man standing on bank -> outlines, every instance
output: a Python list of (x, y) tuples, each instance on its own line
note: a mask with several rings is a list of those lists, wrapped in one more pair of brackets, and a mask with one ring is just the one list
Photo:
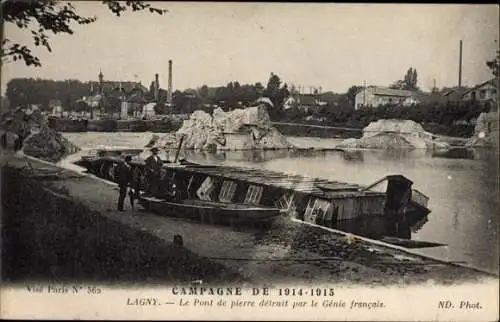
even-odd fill
[[(133, 158), (128, 154), (125, 158), (125, 162), (119, 165), (117, 169), (117, 182), (119, 186), (119, 196), (117, 210), (120, 211), (124, 211), (124, 201), (127, 195), (128, 186), (132, 183), (132, 167), (130, 163)], [(133, 203), (131, 206), (133, 207)]]
[(145, 160), (147, 175), (148, 188), (148, 192), (154, 194), (158, 192), (160, 178), (161, 176), (161, 170), (163, 165), (163, 161), (161, 159), (158, 155), (159, 149), (155, 147), (151, 149), (152, 155)]

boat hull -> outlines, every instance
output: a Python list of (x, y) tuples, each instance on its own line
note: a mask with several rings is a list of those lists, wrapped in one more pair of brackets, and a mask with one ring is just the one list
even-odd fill
[(208, 223), (219, 224), (241, 224), (264, 223), (270, 223), (280, 216), (280, 210), (276, 208), (256, 207), (240, 204), (227, 204), (215, 202), (209, 202), (198, 200), (192, 200), (170, 201), (160, 199), (152, 197), (145, 197), (141, 196), (138, 201), (144, 208), (159, 215), (171, 217), (185, 218)]
[[(412, 181), (400, 175), (393, 175), (382, 178), (370, 186), (363, 186), (335, 181), (291, 175), (264, 170), (212, 165), (202, 165), (182, 160), (178, 163), (166, 163), (160, 174), (155, 195), (159, 199), (143, 200), (139, 203), (156, 214), (168, 216), (190, 218), (207, 222), (252, 222), (272, 220), (273, 216), (256, 208), (261, 207), (274, 208), (274, 212), (282, 213), (301, 220), (358, 234), (372, 238), (379, 238), (386, 236), (411, 239), (411, 232), (420, 229), (414, 226), (422, 224), (430, 211), (427, 207), (429, 198), (412, 187)], [(117, 164), (123, 162), (119, 157), (102, 157), (87, 164), (89, 172), (101, 178), (114, 181), (114, 173)], [(150, 191), (143, 160), (133, 160), (134, 178), (133, 187), (135, 191)], [(197, 206), (169, 201), (168, 192), (174, 186), (177, 200), (197, 200)], [(245, 205), (246, 211), (223, 207), (224, 204)]]

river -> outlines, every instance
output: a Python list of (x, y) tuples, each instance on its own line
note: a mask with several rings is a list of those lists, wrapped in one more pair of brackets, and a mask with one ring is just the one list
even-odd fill
[[(210, 153), (183, 152), (180, 156), (195, 162), (245, 166), (362, 184), (369, 184), (388, 174), (401, 174), (411, 179), (414, 183), (414, 187), (425, 194), (430, 198), (429, 207), (432, 211), (423, 227), (412, 235), (412, 239), (442, 243), (448, 246), (422, 249), (418, 252), (446, 260), (463, 262), (470, 266), (498, 274), (499, 270), (499, 245), (498, 241), (499, 225), (499, 189), (498, 156), (493, 150), (478, 150), (447, 155), (436, 155), (429, 151), (361, 151), (348, 153), (336, 151), (268, 151), (263, 152), (249, 151)], [(154, 133), (89, 133), (64, 133), (64, 136), (84, 150), (80, 154), (89, 149), (104, 147), (142, 148)], [(331, 148), (340, 140), (317, 138), (289, 137), (289, 141), (297, 147)], [(74, 160), (77, 155), (67, 160)]]

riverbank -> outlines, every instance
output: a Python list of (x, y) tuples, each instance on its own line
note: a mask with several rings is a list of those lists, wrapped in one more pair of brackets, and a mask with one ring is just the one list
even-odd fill
[[(124, 132), (141, 133), (145, 132), (162, 133), (167, 133), (179, 130), (182, 126), (182, 119), (152, 120), (92, 120), (88, 121), (82, 120), (73, 120), (52, 118), (49, 122), (51, 127), (60, 132), (67, 133), (94, 132)], [(352, 138), (361, 138), (363, 134), (363, 128), (343, 126), (330, 126), (313, 124), (272, 122), (272, 125), (281, 133), (286, 136), (325, 138), (343, 139)], [(447, 143), (455, 147), (464, 147), (468, 139), (464, 137), (464, 132), (462, 131), (456, 136), (446, 135), (451, 133), (435, 126), (424, 124), (423, 128), (435, 134), (438, 141)]]
[[(11, 156), (3, 170), (4, 235), (3, 280), (18, 281), (29, 279), (47, 280), (76, 279), (81, 280), (90, 279), (103, 282), (158, 283), (170, 281), (185, 282), (200, 280), (210, 283), (232, 283), (265, 284), (326, 282), (383, 285), (395, 283), (410, 284), (432, 280), (441, 283), (457, 283), (491, 277), (487, 274), (452, 264), (427, 258), (398, 249), (287, 219), (280, 220), (269, 231), (208, 225), (158, 216), (141, 211), (128, 210), (122, 213), (114, 211), (118, 192), (113, 184), (31, 159), (32, 170), (28, 168), (25, 160)], [(181, 248), (171, 245), (174, 234), (182, 235), (185, 245)]]
[[(20, 159), (9, 159), (8, 163), (2, 170), (3, 205), (4, 209), (2, 235), (2, 280), (7, 282), (36, 281), (125, 282), (143, 285), (177, 281), (186, 282), (202, 279), (212, 282), (233, 281), (241, 281), (241, 276), (236, 272), (227, 270), (224, 266), (205, 259), (184, 248), (177, 247), (169, 240), (162, 240), (115, 219), (121, 214), (115, 212), (112, 204), (94, 204), (82, 200), (72, 193), (75, 187), (85, 186), (85, 178), (79, 174), (36, 161), (29, 161), (34, 168), (29, 168), (26, 162)], [(117, 194), (111, 188), (96, 184), (92, 193), (107, 195), (110, 201), (115, 199), (111, 195)], [(56, 184), (61, 181), (70, 182), (76, 185), (72, 188), (66, 185)], [(88, 195), (89, 191), (83, 188), (82, 193)]]
[(83, 120), (85, 119), (76, 120), (57, 118), (53, 117), (49, 119), (49, 126), (59, 132), (153, 132), (166, 133), (178, 130), (182, 125), (184, 119), (178, 118), (167, 118), (160, 120)]
[(362, 135), (362, 128), (349, 127), (337, 126), (330, 126), (310, 124), (293, 123), (277, 122), (272, 122), (273, 126), (279, 130), (283, 135), (292, 136), (308, 137), (331, 138), (360, 138)]

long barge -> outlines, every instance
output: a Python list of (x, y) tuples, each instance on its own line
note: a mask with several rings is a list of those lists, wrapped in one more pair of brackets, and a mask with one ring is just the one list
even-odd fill
[[(175, 187), (176, 198), (180, 200), (195, 200), (262, 207), (277, 208), (287, 215), (297, 219), (371, 238), (380, 239), (389, 238), (410, 240), (412, 231), (417, 231), (427, 219), (427, 215), (431, 212), (427, 207), (429, 198), (412, 187), (414, 182), (401, 175), (389, 175), (368, 186), (289, 174), (266, 170), (231, 166), (196, 164), (182, 160), (178, 163), (165, 163), (161, 173), (159, 193), (155, 197), (168, 203), (171, 193), (171, 188)], [(119, 154), (101, 155), (80, 160), (77, 164), (86, 168), (89, 173), (110, 181), (115, 181), (114, 170), (123, 160)], [(141, 190), (146, 188), (144, 160), (133, 160), (132, 165), (136, 180), (136, 188)]]

